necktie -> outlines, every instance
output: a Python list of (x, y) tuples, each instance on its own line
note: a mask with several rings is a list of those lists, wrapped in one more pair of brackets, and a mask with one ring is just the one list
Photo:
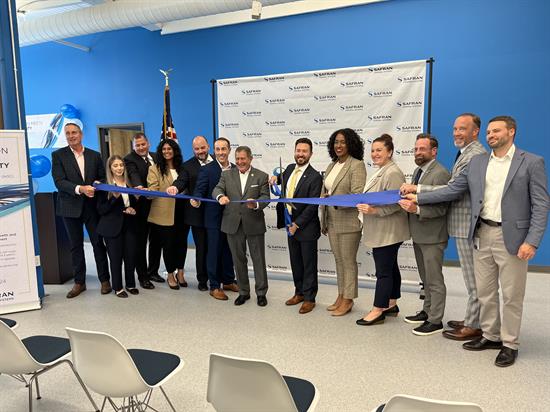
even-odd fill
[(418, 172), (415, 177), (413, 183), (414, 185), (418, 185), (420, 178), (423, 172), (423, 171), (420, 167), (418, 171)]
[(456, 155), (454, 163), (456, 163), (460, 156), (462, 152), (459, 150)]
[(149, 160), (148, 156), (146, 156), (142, 158), (144, 159), (144, 160), (147, 165), (147, 166), (151, 166), (151, 162)]
[[(300, 168), (296, 168), (293, 172), (289, 183), (287, 187), (287, 197), (289, 198), (293, 198), (297, 182), (300, 174), (301, 174), (301, 170)], [(289, 213), (292, 213), (292, 209), (291, 205), (286, 205), (287, 209)]]

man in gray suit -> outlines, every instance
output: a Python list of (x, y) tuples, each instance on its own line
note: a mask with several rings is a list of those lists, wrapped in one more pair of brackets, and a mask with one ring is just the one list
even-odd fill
[[(414, 335), (425, 336), (437, 333), (443, 330), (442, 320), (445, 308), (446, 290), (442, 269), (444, 252), (448, 242), (447, 219), (447, 203), (419, 207), (412, 201), (403, 199), (399, 203), (402, 208), (408, 212), (409, 229), (413, 242), (413, 246), (419, 274), (425, 288), (425, 297), (422, 311), (415, 315), (405, 317), (406, 323), (421, 324), (412, 331)], [(450, 180), (450, 174), (436, 159), (438, 147), (438, 140), (430, 134), (419, 134), (416, 139), (415, 148), (415, 162), (418, 166), (413, 175), (413, 184), (444, 185)]]
[[(492, 150), (491, 155), (479, 155), (473, 158), (467, 168), (451, 183), (445, 188), (431, 192), (407, 196), (421, 205), (448, 201), (456, 199), (469, 190), (471, 196), (472, 212), (469, 235), (474, 245), (474, 269), (480, 306), (480, 321), (483, 335), (462, 345), (466, 350), (479, 351), (489, 349), (500, 349), (494, 365), (505, 367), (514, 364), (518, 354), (519, 337), (529, 258), (533, 258), (546, 230), (550, 203), (547, 187), (547, 177), (543, 158), (515, 147), (516, 122), (511, 116), (497, 116), (489, 122), (487, 130), (487, 141)], [(502, 321), (499, 308), (499, 282), (503, 293)]]
[(212, 196), (222, 205), (226, 206), (223, 213), (221, 231), (226, 233), (236, 272), (239, 289), (239, 297), (234, 301), (235, 305), (243, 305), (250, 297), (250, 290), (246, 252), (247, 242), (249, 248), (254, 270), (255, 282), (255, 288), (258, 306), (267, 306), (266, 296), (268, 285), (265, 256), (265, 244), (264, 237), (266, 229), (263, 209), (267, 206), (267, 202), (258, 202), (236, 203), (230, 201), (268, 199), (270, 198), (267, 174), (251, 166), (252, 156), (250, 148), (246, 146), (239, 146), (235, 153), (235, 162), (237, 167), (222, 172), (219, 182), (212, 192)]
[[(473, 259), (473, 248), (468, 236), (471, 217), (471, 210), (470, 195), (467, 190), (462, 196), (450, 204), (447, 219), (447, 225), (449, 236), (455, 238), (461, 268), (468, 296), (464, 320), (450, 320), (447, 324), (451, 329), (443, 332), (444, 337), (456, 340), (470, 340), (482, 335), (479, 323), (479, 303), (475, 281)], [(450, 183), (461, 173), (475, 155), (488, 153), (478, 139), (481, 123), (480, 117), (472, 113), (463, 113), (455, 119), (453, 130), (454, 145), (459, 149), (452, 169)], [(423, 184), (418, 185), (410, 184), (404, 184), (401, 189), (402, 194), (432, 191), (442, 187)]]

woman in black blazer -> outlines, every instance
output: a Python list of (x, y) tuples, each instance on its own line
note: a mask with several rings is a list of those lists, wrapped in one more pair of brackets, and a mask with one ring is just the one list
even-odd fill
[[(97, 231), (105, 240), (109, 258), (113, 289), (118, 297), (127, 298), (127, 294), (123, 287), (122, 278), (122, 264), (124, 264), (126, 290), (132, 294), (136, 295), (140, 292), (136, 287), (134, 272), (135, 268), (136, 210), (137, 200), (135, 196), (113, 192), (98, 191), (97, 207), (100, 217)], [(123, 159), (117, 155), (113, 155), (107, 161), (106, 173), (108, 184), (124, 187), (131, 187), (128, 183)]]

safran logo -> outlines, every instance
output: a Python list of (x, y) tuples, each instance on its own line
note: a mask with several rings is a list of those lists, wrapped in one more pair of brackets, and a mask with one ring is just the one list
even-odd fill
[(262, 137), (262, 133), (260, 132), (242, 132), (242, 136), (246, 138), (260, 138)]
[(350, 81), (346, 82), (340, 82), (341, 87), (348, 88), (359, 88), (364, 87), (364, 82), (362, 81)]
[(310, 136), (311, 133), (310, 130), (289, 130), (289, 134), (292, 136), (294, 136), (305, 137)]
[(374, 98), (383, 97), (391, 97), (392, 95), (392, 91), (390, 90), (371, 90), (367, 92), (370, 97), (376, 97)]
[(239, 127), (239, 123), (237, 122), (229, 122), (225, 123), (220, 123), (220, 126), (223, 128), (237, 128)]
[(341, 105), (340, 108), (342, 111), (349, 112), (358, 111), (362, 111), (364, 110), (364, 106), (362, 105)]
[(313, 96), (315, 101), (332, 101), (336, 100), (336, 96), (334, 95), (320, 95), (318, 96)]
[(416, 82), (421, 82), (424, 80), (424, 76), (398, 76), (398, 80), (401, 82), (405, 83)]
[(414, 132), (418, 133), (422, 131), (422, 129), (420, 126), (412, 125), (403, 125), (399, 126), (396, 126), (396, 130), (402, 132)]
[(264, 100), (266, 104), (272, 105), (279, 104), (284, 104), (286, 103), (286, 99), (282, 98), (277, 98), (279, 99), (266, 99)]
[(271, 127), (282, 127), (286, 125), (286, 121), (284, 120), (274, 120), (270, 121), (265, 121), (265, 125)]
[(267, 264), (267, 268), (271, 270), (275, 270), (286, 271), (288, 270), (288, 267), (283, 265), (275, 265)]
[(218, 81), (218, 84), (222, 86), (234, 86), (238, 85), (238, 81), (236, 80), (222, 80)]
[(9, 301), (15, 300), (15, 292), (11, 291), (7, 291), (5, 292), (0, 292), (0, 302)]
[(288, 109), (291, 114), (297, 115), (302, 114), (306, 114), (310, 113), (310, 108), (290, 108)]
[(242, 111), (242, 115), (248, 117), (257, 117), (262, 115), (262, 112), (260, 111)]
[(318, 250), (319, 254), (327, 255), (331, 255), (333, 254), (332, 249), (328, 248), (319, 248)]
[(333, 72), (327, 71), (329, 72), (314, 72), (314, 77), (321, 78), (332, 78), (336, 77), (336, 72), (332, 71)]
[(388, 114), (385, 114), (381, 115), (368, 115), (368, 119), (372, 121), (379, 122), (387, 121), (391, 121), (392, 120), (392, 116)]
[(268, 148), (273, 149), (282, 149), (286, 147), (286, 143), (282, 142), (265, 142), (265, 146)]
[(237, 101), (234, 101), (230, 102), (220, 102), (220, 106), (223, 107), (237, 107), (239, 106), (239, 102)]
[(261, 159), (263, 155), (260, 153), (253, 153), (253, 158), (256, 159)]
[(310, 86), (308, 85), (299, 85), (295, 86), (289, 86), (289, 90), (292, 92), (306, 92), (310, 90)]
[(328, 143), (328, 140), (315, 140), (313, 142), (316, 147), (327, 147)]
[(316, 124), (332, 124), (336, 123), (336, 119), (334, 118), (315, 118), (313, 119)]
[(396, 149), (395, 151), (396, 155), (398, 155), (404, 157), (410, 157), (414, 156), (414, 149), (410, 149), (406, 150)]
[(384, 73), (393, 71), (393, 67), (391, 66), (378, 66), (376, 67), (370, 67), (367, 69), (371, 72), (376, 73)]
[(415, 107), (422, 107), (422, 102), (420, 101), (401, 101), (403, 102), (398, 102), (396, 103), (398, 107), (404, 108)]
[(253, 95), (257, 95), (261, 94), (262, 90), (260, 89), (244, 89), (240, 92), (244, 95), (248, 95), (246, 96)]
[(269, 82), (280, 82), (285, 80), (285, 77), (283, 76), (273, 76), (269, 77), (264, 77), (264, 81)]

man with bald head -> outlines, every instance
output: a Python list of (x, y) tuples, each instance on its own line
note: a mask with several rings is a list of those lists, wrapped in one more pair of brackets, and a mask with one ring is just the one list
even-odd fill
[[(204, 204), (197, 208), (193, 207), (188, 200), (177, 200), (175, 221), (178, 226), (178, 239), (181, 240), (178, 246), (183, 245), (183, 250), (178, 250), (178, 281), (181, 286), (187, 286), (183, 272), (187, 250), (187, 240), (190, 228), (191, 229), (196, 250), (196, 265), (198, 285), (198, 289), (202, 291), (208, 290), (208, 278), (206, 266), (206, 259), (207, 245), (206, 230), (204, 226)], [(209, 153), (210, 148), (205, 136), (196, 136), (192, 142), (192, 147), (194, 155), (192, 158), (183, 163), (181, 171), (178, 177), (167, 190), (168, 194), (174, 195), (178, 193), (189, 194), (194, 194), (195, 188), (199, 172), (201, 168), (211, 162), (213, 159)]]

